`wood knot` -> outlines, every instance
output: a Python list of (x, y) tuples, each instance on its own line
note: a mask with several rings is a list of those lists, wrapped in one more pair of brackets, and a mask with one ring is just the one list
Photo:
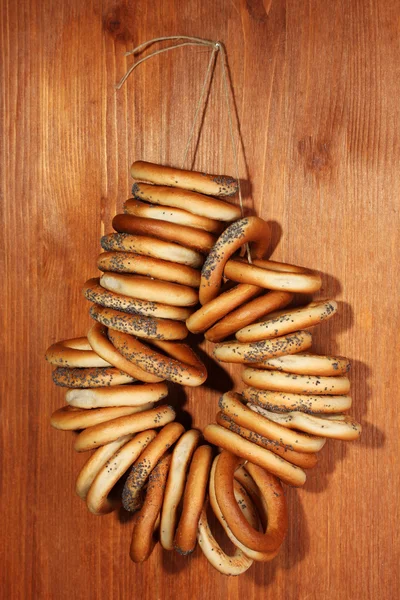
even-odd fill
[(325, 140), (317, 140), (309, 136), (299, 140), (298, 145), (298, 151), (301, 157), (303, 157), (306, 170), (318, 175), (323, 175), (331, 171), (332, 161), (330, 150), (330, 143)]
[(132, 42), (133, 40), (133, 36), (132, 31), (134, 30), (133, 23), (133, 17), (126, 6), (118, 6), (111, 11), (107, 13), (103, 19), (103, 29), (116, 40), (123, 43)]

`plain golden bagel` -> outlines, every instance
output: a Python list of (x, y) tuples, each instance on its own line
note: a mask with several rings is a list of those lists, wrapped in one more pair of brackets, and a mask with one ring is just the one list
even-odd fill
[(352, 400), (350, 396), (344, 395), (321, 395), (299, 394), (277, 391), (261, 390), (254, 387), (244, 387), (242, 394), (246, 401), (251, 402), (271, 411), (276, 412), (301, 411), (309, 414), (318, 413), (328, 414), (337, 413), (341, 413), (349, 409), (352, 404)]
[(95, 353), (89, 343), (86, 337), (81, 337), (58, 342), (50, 346), (46, 352), (45, 358), (50, 364), (63, 367), (76, 368), (84, 368), (107, 367), (112, 365)]
[(83, 409), (88, 409), (108, 407), (129, 406), (142, 406), (152, 402), (157, 402), (168, 395), (168, 388), (164, 381), (159, 383), (147, 383), (99, 388), (89, 389), (71, 389), (66, 392), (65, 400), (70, 406)]
[(264, 390), (302, 394), (321, 395), (347, 395), (350, 389), (350, 381), (346, 376), (330, 377), (307, 375), (300, 375), (278, 371), (256, 369), (251, 367), (246, 367), (242, 373), (242, 379), (247, 385)]
[(98, 387), (120, 385), (134, 382), (135, 378), (116, 368), (112, 367), (84, 368), (79, 368), (57, 367), (52, 374), (53, 380), (55, 384), (62, 387), (75, 388), (94, 388)]
[(294, 355), (289, 355), (268, 359), (259, 363), (252, 365), (256, 368), (275, 370), (303, 375), (339, 376), (344, 375), (350, 370), (350, 362), (347, 358), (336, 356), (336, 357), (305, 353), (298, 353)]
[(144, 410), (148, 410), (153, 407), (153, 403), (148, 403), (142, 406), (127, 406), (100, 408), (91, 410), (81, 409), (69, 406), (64, 406), (53, 413), (50, 421), (52, 426), (57, 429), (64, 430), (73, 431), (85, 429), (123, 416), (135, 414)]

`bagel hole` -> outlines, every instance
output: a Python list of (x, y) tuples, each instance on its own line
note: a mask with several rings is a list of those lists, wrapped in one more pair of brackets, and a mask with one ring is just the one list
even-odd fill
[(222, 526), (219, 522), (209, 504), (207, 508), (207, 517), (210, 529), (216, 541), (219, 545), (224, 553), (225, 553), (229, 556), (233, 555), (236, 549), (236, 547), (231, 541), (226, 534)]

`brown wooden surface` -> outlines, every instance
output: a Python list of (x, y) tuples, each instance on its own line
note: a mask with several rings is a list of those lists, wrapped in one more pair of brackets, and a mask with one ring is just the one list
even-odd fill
[[(1, 1), (1, 61), (4, 76), (1, 94), (1, 176), (3, 307), (2, 414), (2, 598), (51, 598), (100, 599), (245, 598), (366, 600), (398, 598), (399, 584), (398, 369), (399, 167), (399, 2), (390, 0), (298, 1), (268, 0), (192, 1), (6, 0)], [(114, 514), (100, 519), (89, 514), (74, 492), (74, 478), (86, 458), (73, 452), (71, 435), (50, 429), (49, 414), (63, 403), (63, 392), (51, 385), (51, 370), (42, 357), (47, 346), (58, 339), (85, 334), (89, 324), (88, 305), (81, 296), (81, 284), (94, 273), (100, 233), (110, 230), (111, 218), (130, 193), (129, 165), (135, 158), (180, 165), (208, 57), (208, 50), (187, 48), (157, 57), (140, 67), (118, 95), (113, 87), (131, 62), (122, 52), (151, 37), (178, 33), (221, 39), (227, 48), (249, 170), (241, 160), (240, 176), (251, 181), (253, 202), (247, 197), (245, 205), (274, 223), (275, 258), (315, 268), (325, 273), (321, 296), (338, 298), (341, 315), (322, 327), (315, 338), (317, 350), (351, 356), (354, 414), (364, 425), (360, 443), (329, 442), (303, 490), (287, 489), (290, 527), (282, 552), (272, 563), (253, 566), (243, 577), (227, 579), (213, 570), (198, 551), (188, 559), (156, 550), (144, 566), (134, 566), (128, 558), (131, 524)], [(217, 173), (234, 171), (218, 67), (194, 166)], [(190, 412), (197, 427), (214, 419), (218, 390), (231, 388), (231, 380), (210, 360), (210, 383), (187, 394), (184, 410)]]

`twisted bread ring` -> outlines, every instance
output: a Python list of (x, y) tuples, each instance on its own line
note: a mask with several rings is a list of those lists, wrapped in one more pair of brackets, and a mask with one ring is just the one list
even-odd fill
[[(232, 342), (225, 342), (215, 345), (213, 352), (216, 359), (223, 362), (238, 363), (251, 363), (273, 357), (289, 354), (293, 354), (310, 348), (312, 341), (312, 336), (310, 332), (306, 331), (297, 331), (297, 332), (289, 334), (269, 340), (265, 340), (257, 342), (243, 343), (234, 341)], [(252, 371), (257, 371), (253, 368)]]
[(350, 396), (342, 395), (318, 395), (296, 394), (292, 393), (261, 390), (251, 387), (246, 387), (242, 392), (243, 397), (248, 401), (268, 410), (275, 412), (287, 412), (291, 410), (299, 411), (311, 414), (314, 413), (340, 413), (349, 409), (352, 404), (352, 400)]
[(62, 387), (77, 388), (91, 388), (120, 385), (134, 382), (135, 378), (116, 368), (110, 367), (86, 368), (78, 368), (58, 367), (52, 372), (52, 377), (55, 384)]
[(45, 356), (46, 360), (51, 364), (64, 367), (77, 368), (110, 367), (110, 363), (105, 360), (93, 351), (86, 337), (81, 337), (58, 342), (50, 346), (47, 350)]
[(165, 382), (150, 384), (139, 384), (90, 389), (72, 389), (67, 391), (65, 399), (70, 406), (83, 409), (94, 409), (106, 407), (131, 406), (141, 406), (156, 402), (164, 398), (168, 395), (168, 389)]
[(191, 429), (183, 434), (176, 444), (172, 454), (172, 458), (166, 486), (161, 515), (160, 530), (160, 542), (164, 549), (169, 550), (173, 550), (173, 543), (177, 519), (177, 511), (184, 492), (187, 472), (194, 452), (198, 444), (202, 434), (197, 430)]
[(238, 186), (237, 180), (229, 176), (215, 175), (169, 167), (144, 161), (135, 161), (131, 167), (131, 174), (134, 179), (147, 181), (164, 186), (171, 186), (194, 191), (215, 196), (229, 196), (233, 195), (237, 192)]
[(162, 405), (152, 409), (121, 417), (88, 428), (81, 432), (75, 439), (74, 448), (77, 452), (82, 452), (94, 449), (127, 435), (145, 431), (154, 428), (162, 427), (174, 420), (176, 415), (175, 410), (170, 406), (166, 405)]
[(89, 410), (76, 408), (71, 406), (65, 406), (53, 412), (50, 421), (51, 425), (56, 429), (68, 431), (75, 431), (84, 429), (121, 417), (138, 413), (153, 408), (154, 403), (148, 403), (141, 406), (125, 406), (101, 408)]
[(157, 433), (153, 430), (149, 430), (137, 434), (133, 439), (129, 441), (113, 455), (99, 471), (94, 480), (87, 494), (86, 500), (88, 508), (93, 514), (99, 515), (106, 514), (113, 511), (121, 505), (121, 500), (119, 495), (114, 499), (109, 497), (111, 490), (124, 474), (130, 466), (141, 454), (152, 441)]
[(341, 357), (337, 357), (323, 356), (315, 354), (302, 353), (298, 353), (294, 355), (286, 355), (279, 357), (267, 359), (264, 361), (250, 365), (256, 368), (275, 370), (304, 375), (313, 375), (332, 376), (345, 375), (350, 369), (350, 362), (347, 358)]
[(260, 258), (264, 255), (268, 248), (270, 241), (270, 229), (269, 224), (257, 217), (245, 217), (233, 223), (223, 232), (210, 250), (202, 268), (199, 295), (200, 303), (203, 305), (215, 298), (218, 294), (221, 284), (225, 265), (230, 257), (243, 245), (250, 242), (255, 242), (253, 246), (252, 253), (255, 257)]
[(348, 393), (350, 389), (350, 381), (346, 376), (330, 377), (307, 375), (301, 375), (289, 373), (284, 373), (280, 371), (264, 370), (247, 367), (242, 371), (242, 380), (248, 385), (264, 390), (316, 395), (344, 395)]
[(142, 489), (146, 482), (150, 474), (160, 459), (167, 451), (179, 438), (185, 430), (182, 424), (176, 422), (172, 422), (164, 426), (157, 435), (156, 437), (141, 455), (133, 466), (125, 483), (122, 494), (122, 503), (126, 511), (134, 512), (139, 509), (142, 501), (141, 496)]

